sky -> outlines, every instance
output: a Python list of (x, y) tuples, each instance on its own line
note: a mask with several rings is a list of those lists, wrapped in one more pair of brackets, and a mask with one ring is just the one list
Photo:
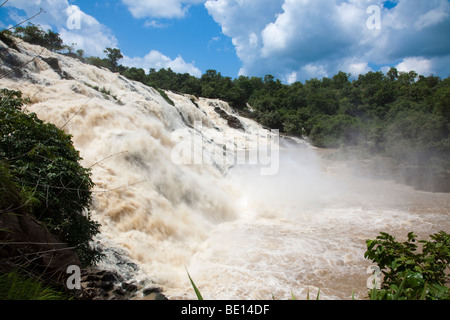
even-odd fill
[(146, 71), (150, 69), (171, 68), (174, 72), (187, 73), (199, 77), (209, 69), (213, 69), (225, 76), (235, 78), (241, 75), (262, 77), (269, 74), (285, 83), (333, 76), (341, 70), (355, 77), (373, 70), (387, 72), (392, 66), (405, 73), (413, 70), (424, 76), (433, 74), (445, 78), (450, 76), (450, 0), (208, 0), (31, 0), (0, 0), (0, 28), (8, 28), (44, 9), (32, 22), (59, 33), (66, 44), (74, 44), (75, 50), (83, 49), (86, 56), (106, 57), (103, 51), (107, 47), (120, 49), (125, 58), (118, 62), (126, 66), (142, 68)]

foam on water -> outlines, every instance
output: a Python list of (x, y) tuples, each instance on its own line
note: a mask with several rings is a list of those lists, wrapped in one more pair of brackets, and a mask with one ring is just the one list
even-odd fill
[[(75, 147), (80, 151), (84, 166), (91, 167), (95, 185), (92, 217), (102, 225), (99, 243), (105, 247), (116, 247), (115, 256), (123, 254), (139, 266), (139, 274), (133, 269), (120, 269), (130, 276), (150, 279), (163, 287), (165, 295), (173, 299), (196, 298), (186, 274), (186, 267), (207, 299), (272, 299), (290, 299), (292, 291), (298, 299), (306, 298), (308, 289), (313, 297), (320, 288), (322, 299), (348, 299), (354, 290), (358, 298), (365, 298), (368, 261), (364, 260), (365, 240), (376, 237), (381, 231), (393, 233), (400, 238), (412, 230), (424, 237), (441, 230), (449, 231), (450, 199), (448, 195), (419, 192), (392, 182), (353, 176), (345, 165), (324, 159), (320, 151), (297, 139), (296, 143), (282, 144), (277, 175), (262, 175), (260, 166), (216, 161), (219, 154), (229, 160), (236, 156), (227, 150), (251, 151), (251, 146), (257, 144), (261, 133), (271, 135), (254, 121), (237, 116), (225, 102), (166, 92), (175, 105), (170, 105), (156, 90), (112, 73), (25, 43), (19, 43), (20, 53), (7, 49), (19, 66), (37, 56), (57, 58), (62, 70), (71, 77), (64, 79), (39, 57), (21, 68), (21, 76), (2, 78), (0, 87), (20, 90), (33, 101), (26, 109), (37, 113), (39, 117), (56, 125), (72, 135)], [(187, 165), (174, 161), (174, 151), (179, 141), (173, 137), (187, 135), (194, 138), (193, 154), (200, 153), (201, 165)], [(216, 111), (216, 107), (240, 120), (243, 129), (233, 129)], [(118, 267), (112, 254), (101, 266)], [(14, 67), (5, 62), (0, 69), (0, 75)]]

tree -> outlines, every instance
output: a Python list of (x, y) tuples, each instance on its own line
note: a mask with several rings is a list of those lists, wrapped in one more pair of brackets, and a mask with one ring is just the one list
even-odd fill
[(107, 70), (110, 66), (109, 61), (105, 60), (107, 59), (102, 59), (98, 57), (92, 56), (90, 57), (85, 58), (86, 63), (93, 65), (100, 68), (107, 68)]
[(12, 175), (24, 194), (32, 195), (34, 205), (30, 209), (36, 218), (45, 224), (48, 229), (60, 239), (76, 249), (78, 255), (83, 264), (88, 265), (95, 263), (100, 256), (98, 251), (89, 246), (93, 236), (99, 232), (99, 225), (90, 219), (89, 208), (91, 200), (93, 183), (90, 177), (90, 170), (82, 167), (79, 163), (81, 159), (79, 153), (73, 146), (70, 135), (66, 134), (54, 125), (42, 121), (33, 113), (21, 112), (22, 106), (29, 101), (22, 98), (22, 92), (2, 89), (0, 93), (0, 162), (7, 164)]
[(63, 41), (60, 37), (59, 34), (54, 32), (48, 29), (47, 33), (44, 34), (44, 38), (45, 46), (54, 52), (57, 51), (61, 50), (65, 47), (63, 43)]
[(129, 68), (128, 68), (120, 74), (131, 80), (139, 81), (140, 82), (144, 83), (146, 78), (146, 76), (145, 72), (142, 68), (138, 68), (140, 69), (133, 67)]
[(361, 132), (360, 123), (357, 118), (352, 117), (348, 115), (340, 114), (335, 116), (323, 114), (315, 117), (309, 122), (313, 123), (310, 134), (309, 136), (315, 145), (320, 147), (333, 148), (339, 147), (342, 145), (356, 145), (361, 137), (362, 133)]
[(107, 54), (107, 61), (109, 65), (109, 67), (112, 71), (116, 71), (118, 66), (118, 61), (123, 58), (123, 56), (120, 50), (121, 49), (113, 48), (106, 48), (103, 52)]
[(79, 48), (76, 52), (76, 58), (83, 62), (85, 61), (84, 54), (85, 53), (84, 50), (80, 49)]
[(343, 89), (345, 85), (346, 85), (350, 82), (348, 80), (350, 76), (350, 75), (341, 71), (332, 78), (335, 89), (339, 90)]
[(65, 47), (61, 38), (59, 34), (50, 30), (45, 31), (39, 26), (30, 23), (25, 27), (20, 26), (16, 28), (13, 35), (20, 38), (29, 43), (42, 46), (54, 52), (64, 49)]
[(388, 71), (386, 75), (387, 75), (387, 76), (390, 81), (394, 81), (398, 79), (398, 71), (395, 67), (391, 67), (389, 71)]
[(29, 43), (38, 45), (45, 46), (44, 35), (45, 33), (40, 27), (33, 24), (29, 23), (26, 27), (18, 26), (15, 30), (13, 35), (20, 38)]
[(447, 121), (447, 123), (450, 123), (450, 86), (440, 88), (436, 93), (435, 96), (434, 113), (440, 115), (442, 115)]

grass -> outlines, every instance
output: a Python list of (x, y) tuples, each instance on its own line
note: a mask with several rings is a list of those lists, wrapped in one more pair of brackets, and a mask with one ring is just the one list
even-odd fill
[(175, 106), (174, 102), (171, 100), (165, 92), (166, 91), (164, 91), (160, 89), (156, 89), (161, 96), (163, 97), (166, 102), (173, 106)]
[(192, 286), (193, 286), (193, 288), (197, 297), (197, 299), (201, 301), (204, 300), (200, 292), (196, 286), (190, 275), (188, 271), (186, 270), (190, 281)]
[(111, 92), (104, 87), (100, 88), (97, 86), (90, 85), (90, 84), (85, 82), (84, 84), (89, 87), (101, 93), (105, 99), (112, 100), (108, 98), (111, 97), (120, 105), (123, 105), (123, 102), (117, 98), (117, 96), (112, 94)]
[(16, 271), (0, 275), (0, 300), (67, 300), (65, 294), (53, 288), (44, 285), (39, 281), (35, 279), (29, 278)]

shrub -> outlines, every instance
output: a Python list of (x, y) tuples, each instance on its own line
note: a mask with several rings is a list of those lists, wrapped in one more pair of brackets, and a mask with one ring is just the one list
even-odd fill
[[(372, 299), (383, 300), (417, 300), (422, 299), (433, 300), (450, 299), (450, 290), (446, 285), (449, 281), (449, 277), (446, 273), (450, 263), (450, 235), (444, 232), (432, 235), (430, 241), (421, 240), (417, 241), (417, 236), (412, 232), (408, 234), (408, 240), (404, 242), (399, 242), (392, 236), (384, 232), (374, 240), (367, 240), (367, 250), (364, 257), (372, 260), (377, 263), (383, 274), (384, 278), (380, 289), (373, 289), (370, 295)], [(417, 242), (422, 246), (421, 251), (417, 252), (418, 247)]]
[(93, 236), (99, 232), (99, 225), (90, 219), (89, 208), (93, 183), (90, 178), (90, 170), (82, 167), (79, 163), (81, 159), (79, 153), (73, 146), (70, 136), (52, 124), (45, 123), (32, 113), (21, 112), (22, 106), (28, 100), (22, 98), (21, 92), (2, 89), (0, 93), (0, 162), (6, 164), (23, 194), (32, 194), (36, 201), (29, 202), (35, 204), (29, 209), (36, 218), (45, 224), (50, 231), (70, 246), (75, 248), (80, 259), (85, 266), (95, 263), (100, 257), (100, 253), (90, 247), (89, 243)]

